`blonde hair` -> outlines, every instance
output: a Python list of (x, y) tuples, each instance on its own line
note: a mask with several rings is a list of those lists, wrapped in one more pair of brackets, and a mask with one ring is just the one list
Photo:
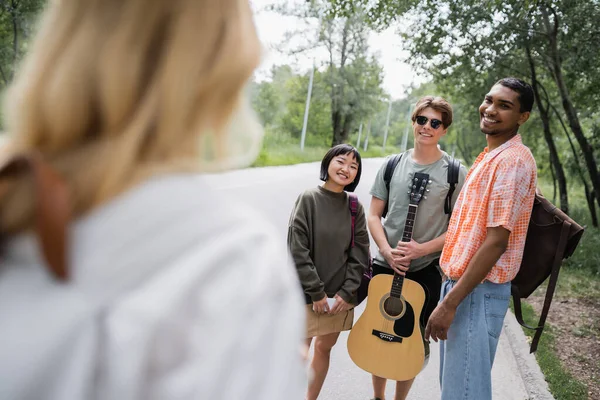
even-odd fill
[[(39, 151), (68, 183), (76, 217), (112, 198), (141, 180), (161, 172), (183, 171), (198, 165), (199, 160), (218, 161), (227, 157), (227, 123), (240, 105), (241, 91), (259, 62), (260, 47), (247, 0), (57, 0), (49, 2), (41, 27), (20, 75), (9, 92), (7, 118), (9, 130), (13, 136), (13, 152)], [(0, 198), (0, 226), (4, 232), (16, 232), (31, 225), (31, 200), (31, 192), (26, 178), (16, 182), (2, 182), (3, 194)]]

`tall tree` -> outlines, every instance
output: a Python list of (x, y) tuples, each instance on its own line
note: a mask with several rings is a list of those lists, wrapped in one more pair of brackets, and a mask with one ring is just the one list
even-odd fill
[[(457, 92), (487, 86), (502, 75), (518, 75), (540, 84), (544, 80), (559, 99), (570, 128), (578, 143), (596, 198), (600, 205), (599, 174), (590, 137), (597, 140), (592, 131), (586, 135), (580, 119), (586, 115), (581, 114), (571, 94), (577, 88), (594, 88), (585, 90), (581, 101), (588, 113), (597, 113), (589, 108), (599, 96), (600, 76), (596, 55), (600, 47), (600, 30), (597, 26), (600, 11), (598, 1), (577, 2), (570, 0), (519, 1), (515, 0), (484, 2), (472, 0), (436, 0), (395, 2), (390, 0), (369, 1), (365, 0), (330, 0), (330, 13), (350, 13), (354, 7), (368, 6), (372, 24), (380, 26), (408, 11), (410, 15), (408, 26), (404, 31), (413, 64), (431, 74), (435, 81), (451, 82)], [(567, 208), (566, 187), (557, 150), (550, 158), (559, 183), (563, 208)], [(544, 135), (550, 149), (556, 138), (549, 131), (549, 113), (540, 111), (540, 119), (546, 131)], [(547, 69), (535, 69), (536, 76), (533, 80), (530, 61)], [(529, 46), (529, 57), (523, 50)]]
[[(364, 118), (375, 113), (384, 94), (381, 88), (383, 69), (376, 59), (369, 54), (368, 37), (370, 30), (364, 14), (358, 10), (351, 15), (337, 17), (329, 16), (324, 12), (325, 1), (314, 0), (309, 2), (294, 3), (290, 6), (277, 7), (273, 9), (281, 14), (313, 19), (318, 21), (318, 33), (313, 41), (305, 41), (297, 45), (292, 38), (295, 32), (291, 32), (285, 43), (287, 53), (297, 54), (318, 48), (325, 48), (328, 57), (326, 62), (317, 68), (325, 73), (329, 94), (332, 130), (331, 135), (331, 144), (334, 145), (348, 141), (350, 134)], [(308, 32), (296, 32), (306, 38)]]

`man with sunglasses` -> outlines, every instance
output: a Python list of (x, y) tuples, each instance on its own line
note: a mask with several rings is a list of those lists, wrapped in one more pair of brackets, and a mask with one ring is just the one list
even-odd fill
[[(441, 284), (441, 275), (439, 267), (439, 258), (444, 243), (449, 217), (445, 211), (445, 201), (450, 189), (448, 181), (448, 172), (453, 159), (438, 147), (439, 140), (445, 135), (452, 122), (452, 108), (446, 100), (440, 97), (426, 96), (418, 101), (411, 116), (414, 136), (414, 147), (402, 154), (393, 172), (388, 189), (384, 177), (388, 162), (384, 163), (380, 169), (370, 192), (372, 196), (368, 219), (368, 227), (378, 247), (378, 252), (373, 263), (373, 275), (398, 273), (420, 284), (425, 289), (426, 301), (421, 316), (420, 324), (424, 329), (430, 314), (435, 308), (439, 300)], [(424, 173), (430, 175), (426, 195), (419, 203), (411, 242), (403, 242), (402, 237), (407, 216), (413, 177), (415, 173)], [(374, 398), (384, 400), (386, 379), (373, 375)], [(406, 398), (414, 379), (407, 381), (396, 382), (396, 400), (402, 400)], [(461, 189), (467, 172), (465, 167), (460, 164), (456, 189), (451, 197), (452, 205)], [(386, 219), (382, 222), (382, 218), (386, 204), (388, 208)]]
[(469, 172), (464, 188), (460, 194), (451, 220), (441, 258), (441, 264), (445, 277), (442, 287), (442, 300), (432, 314), (424, 336), (440, 342), (440, 380), (443, 400), (492, 400), (491, 371), (511, 292), (511, 281), (519, 271), (534, 199), (537, 181), (536, 163), (530, 151), (522, 142), (518, 130), (528, 119), (534, 103), (533, 90), (528, 83), (516, 78), (504, 78), (496, 83), (485, 96), (479, 108), (481, 131), (485, 134), (488, 145), (475, 161)]

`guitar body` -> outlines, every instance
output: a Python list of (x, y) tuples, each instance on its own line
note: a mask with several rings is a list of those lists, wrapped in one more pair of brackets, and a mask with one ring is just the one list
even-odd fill
[(349, 354), (354, 363), (362, 369), (377, 376), (398, 381), (412, 380), (422, 369), (429, 352), (424, 343), (422, 329), (419, 322), (425, 302), (425, 292), (418, 283), (404, 278), (401, 300), (390, 298), (390, 287), (392, 287), (394, 276), (382, 274), (376, 276), (371, 280), (368, 291), (367, 304), (365, 310), (350, 332), (347, 345)]
[[(407, 279), (395, 272), (394, 275), (380, 274), (371, 279), (368, 290), (367, 304), (364, 312), (350, 332), (347, 345), (350, 357), (356, 365), (373, 375), (397, 381), (404, 381), (412, 379), (422, 370), (429, 355), (429, 346), (424, 340), (420, 319), (426, 299), (425, 291), (417, 282)], [(417, 172), (411, 179), (408, 213), (406, 218), (402, 241), (411, 242), (413, 229), (419, 202), (426, 197), (429, 175)]]

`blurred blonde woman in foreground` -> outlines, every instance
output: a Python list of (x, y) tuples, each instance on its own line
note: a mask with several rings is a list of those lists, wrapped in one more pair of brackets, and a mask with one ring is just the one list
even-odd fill
[[(247, 0), (59, 0), (49, 2), (39, 33), (19, 77), (7, 96), (11, 155), (28, 154), (58, 174), (68, 195), (55, 195), (39, 184), (53, 174), (37, 181), (17, 163), (3, 169), (0, 182), (0, 228), (3, 240), (0, 261), (0, 399), (301, 399), (307, 381), (299, 350), (303, 339), (305, 314), (294, 270), (277, 235), (257, 215), (208, 188), (199, 172), (246, 165), (256, 154), (262, 131), (241, 99), (242, 90), (259, 60), (259, 44)], [(69, 213), (59, 203), (67, 198), (72, 218), (65, 235), (39, 233)], [(64, 238), (67, 255), (59, 255)], [(37, 205), (57, 200), (47, 209)]]

